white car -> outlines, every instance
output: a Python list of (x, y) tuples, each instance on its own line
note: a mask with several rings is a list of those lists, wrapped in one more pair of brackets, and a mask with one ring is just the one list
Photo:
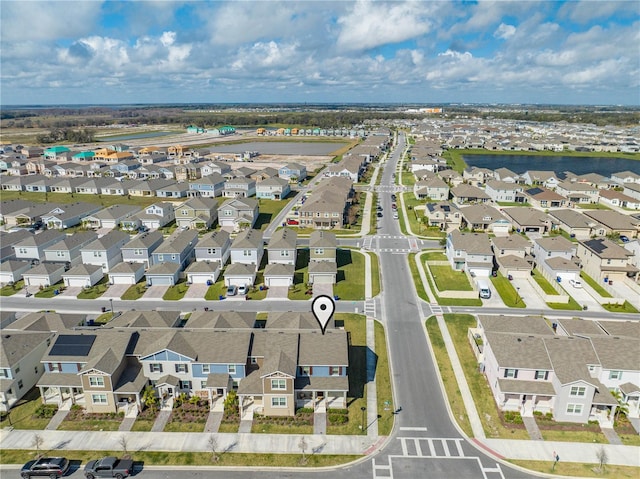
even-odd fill
[(246, 295), (248, 292), (248, 288), (246, 285), (242, 285), (238, 287), (238, 295)]
[(570, 279), (569, 282), (569, 284), (575, 288), (582, 288), (582, 284), (580, 280), (578, 279)]

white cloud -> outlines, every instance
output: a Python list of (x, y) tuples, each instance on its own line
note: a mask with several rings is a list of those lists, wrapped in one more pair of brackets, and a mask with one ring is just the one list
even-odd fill
[(409, 1), (411, 2), (391, 3), (375, 2), (367, 0), (358, 0), (351, 11), (339, 18), (337, 22), (341, 29), (337, 39), (337, 46), (341, 49), (349, 51), (365, 50), (388, 44), (401, 42), (426, 34), (432, 28), (432, 23), (428, 17), (438, 7), (438, 3)]
[(495, 31), (493, 35), (496, 38), (502, 39), (506, 40), (515, 35), (516, 31), (516, 27), (512, 25), (504, 24), (506, 23), (501, 23)]
[(608, 18), (617, 13), (624, 13), (630, 17), (640, 15), (640, 4), (634, 0), (615, 1), (611, 0), (603, 1), (583, 0), (579, 1), (566, 2), (559, 11), (560, 18), (568, 18), (573, 21), (579, 23), (586, 23), (592, 20), (597, 19), (601, 21)]

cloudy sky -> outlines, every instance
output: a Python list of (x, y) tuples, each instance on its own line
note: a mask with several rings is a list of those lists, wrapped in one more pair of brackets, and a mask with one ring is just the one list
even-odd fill
[(640, 105), (640, 1), (618, 1), (436, 1), (200, 1), (21, 1), (2, 0), (0, 11), (1, 104), (74, 104), (199, 102), (388, 102), (419, 103), (466, 102), (596, 104)]

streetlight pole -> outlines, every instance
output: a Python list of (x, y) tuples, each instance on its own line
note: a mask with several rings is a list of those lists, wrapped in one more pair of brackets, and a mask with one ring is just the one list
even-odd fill
[(515, 304), (518, 304), (519, 298), (520, 300), (519, 289), (521, 288), (517, 287), (516, 288), (517, 294), (515, 302)]
[(365, 429), (365, 415), (366, 407), (362, 406), (361, 408), (362, 414), (362, 423), (361, 428), (364, 435)]
[(110, 307), (112, 315), (112, 317), (114, 316), (113, 301), (113, 299), (110, 299)]

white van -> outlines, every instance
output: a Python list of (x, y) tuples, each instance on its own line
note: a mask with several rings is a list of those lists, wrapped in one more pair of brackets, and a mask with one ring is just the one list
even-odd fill
[(491, 291), (488, 284), (486, 280), (480, 278), (477, 282), (478, 289), (480, 298), (485, 299), (490, 299), (491, 297)]

